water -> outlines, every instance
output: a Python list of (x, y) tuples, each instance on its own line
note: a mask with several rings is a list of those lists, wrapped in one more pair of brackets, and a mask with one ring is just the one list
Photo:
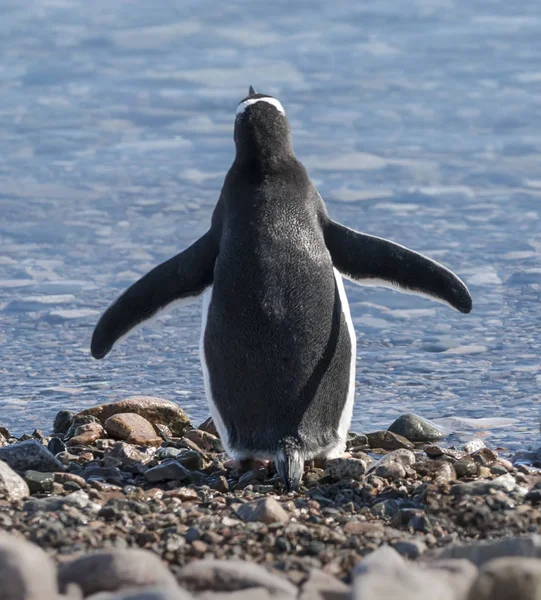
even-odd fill
[(541, 347), (540, 325), (541, 305), (541, 18), (536, 2), (421, 0), (406, 3), (399, 0), (312, 2), (176, 2), (49, 0), (0, 0), (0, 408), (0, 421), (18, 434), (39, 426), (47, 431), (58, 408), (78, 409), (138, 392), (177, 400), (197, 422), (207, 415), (197, 354), (200, 312), (198, 304), (177, 311), (151, 327), (137, 332), (103, 361), (92, 361), (87, 347), (98, 314), (137, 277), (192, 242), (205, 231), (233, 152), (232, 133), (234, 109), (250, 84), (281, 99), (292, 123), (295, 148), (327, 202), (330, 215), (348, 226), (395, 240), (444, 262), (469, 284), (475, 309), (468, 317), (419, 297), (346, 284), (358, 337), (357, 384), (354, 430), (384, 428), (401, 412), (414, 411), (426, 417), (514, 417), (515, 425), (487, 431), (490, 443), (512, 449), (538, 445)]

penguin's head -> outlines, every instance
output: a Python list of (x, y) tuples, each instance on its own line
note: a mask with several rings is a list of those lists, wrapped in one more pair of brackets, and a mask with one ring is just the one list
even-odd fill
[(234, 136), (237, 153), (237, 159), (247, 159), (253, 162), (284, 158), (293, 155), (290, 127), (282, 104), (275, 97), (255, 92), (254, 88), (250, 86), (248, 95), (239, 102), (236, 112)]

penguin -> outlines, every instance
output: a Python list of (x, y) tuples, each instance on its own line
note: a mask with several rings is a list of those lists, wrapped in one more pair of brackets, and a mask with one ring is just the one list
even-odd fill
[(293, 150), (291, 130), (284, 108), (277, 98), (250, 90), (237, 106), (234, 127), (235, 159), (226, 177), (207, 232), (184, 251), (154, 268), (125, 291), (101, 316), (92, 335), (91, 352), (96, 359), (104, 358), (119, 339), (172, 306), (185, 305), (202, 298), (200, 357), (209, 409), (228, 456), (244, 464), (256, 459), (272, 460), (287, 491), (298, 490), (306, 459), (333, 458), (343, 455), (354, 402), (356, 351), (356, 338), (342, 278), (364, 285), (379, 285), (437, 300), (465, 314), (472, 310), (471, 294), (458, 276), (434, 260), (389, 240), (356, 231), (330, 219), (323, 200)]

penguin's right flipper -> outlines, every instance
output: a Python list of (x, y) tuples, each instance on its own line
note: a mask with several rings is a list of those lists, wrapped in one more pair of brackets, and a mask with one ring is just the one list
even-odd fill
[(466, 286), (456, 275), (442, 265), (423, 255), (391, 241), (355, 231), (329, 219), (324, 225), (325, 241), (334, 265), (343, 276), (357, 283), (367, 285), (379, 285), (400, 291), (424, 296), (445, 303), (463, 313), (469, 313), (472, 308), (472, 299)]
[(139, 324), (155, 316), (173, 303), (188, 304), (196, 300), (201, 293), (212, 284), (214, 266), (218, 251), (218, 245), (210, 230), (184, 251), (154, 268), (125, 291), (102, 315), (93, 333), (91, 344), (91, 353), (94, 358), (100, 359), (106, 356), (118, 340)]

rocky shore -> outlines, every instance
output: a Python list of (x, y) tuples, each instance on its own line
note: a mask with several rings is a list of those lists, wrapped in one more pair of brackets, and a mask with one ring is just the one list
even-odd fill
[(51, 436), (37, 430), (18, 439), (0, 427), (0, 598), (15, 600), (54, 599), (141, 600), (302, 598), (329, 600), (373, 598), (398, 599), (525, 599), (541, 597), (541, 484), (537, 469), (511, 462), (476, 439), (461, 447), (446, 447), (441, 431), (415, 415), (403, 415), (385, 431), (350, 434), (347, 457), (307, 464), (300, 492), (285, 495), (272, 465), (258, 465), (246, 472), (227, 459), (210, 418), (196, 429), (177, 404), (156, 398), (135, 397), (78, 412), (60, 411)]

